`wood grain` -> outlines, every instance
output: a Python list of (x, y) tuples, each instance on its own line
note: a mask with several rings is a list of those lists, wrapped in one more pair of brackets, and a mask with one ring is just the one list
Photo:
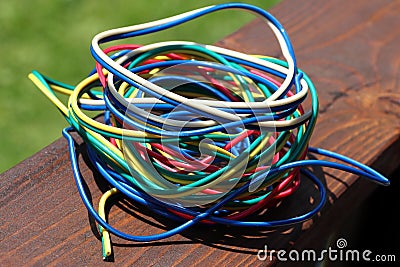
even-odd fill
[[(270, 11), (286, 28), (293, 43), (299, 65), (313, 80), (320, 95), (320, 116), (310, 144), (339, 152), (374, 167), (389, 176), (400, 164), (400, 49), (400, 29), (397, 25), (400, 18), (400, 2), (376, 0), (367, 2), (359, 0), (351, 1), (303, 1), (285, 0)], [(101, 244), (96, 226), (83, 206), (73, 180), (65, 140), (60, 139), (13, 168), (0, 175), (0, 266), (43, 265), (99, 266), (109, 264), (101, 260)], [(219, 265), (263, 265), (272, 263), (258, 261), (256, 254), (266, 243), (270, 249), (311, 246), (317, 248), (325, 243), (338, 221), (348, 215), (350, 210), (360, 204), (376, 186), (355, 176), (326, 169), (314, 169), (329, 189), (328, 203), (319, 216), (305, 223), (291, 227), (274, 229), (242, 229), (221, 226), (209, 227), (197, 226), (180, 235), (158, 242), (144, 244), (131, 242), (112, 237), (116, 265), (122, 266)], [(153, 234), (174, 227), (175, 223), (156, 216), (144, 207), (129, 202), (117, 196), (110, 212), (110, 222), (119, 228), (139, 235)], [(218, 43), (219, 45), (246, 52), (281, 57), (277, 46), (267, 27), (258, 19)], [(296, 193), (267, 218), (278, 218), (308, 209), (302, 204), (317, 196), (311, 184), (304, 182)], [(78, 147), (81, 170), (93, 202), (97, 203), (100, 196), (108, 187), (90, 164), (85, 153), (84, 143)], [(311, 242), (311, 237), (321, 242)]]

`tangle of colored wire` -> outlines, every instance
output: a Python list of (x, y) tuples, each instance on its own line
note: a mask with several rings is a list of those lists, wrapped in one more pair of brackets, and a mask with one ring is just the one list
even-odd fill
[[(326, 190), (322, 182), (305, 167), (318, 166), (338, 169), (365, 177), (379, 184), (388, 185), (390, 181), (371, 168), (344, 156), (308, 145), (318, 114), (318, 96), (312, 81), (297, 65), (293, 49), (286, 32), (280, 23), (267, 12), (257, 7), (240, 3), (229, 3), (202, 8), (172, 17), (148, 23), (105, 31), (96, 35), (91, 43), (91, 52), (97, 64), (90, 74), (75, 86), (64, 84), (34, 71), (28, 76), (57, 107), (71, 126), (62, 131), (68, 141), (72, 168), (79, 193), (88, 211), (98, 223), (103, 242), (103, 256), (106, 260), (111, 254), (110, 233), (128, 240), (143, 242), (159, 240), (179, 233), (198, 223), (231, 225), (245, 227), (268, 227), (295, 224), (309, 219), (322, 208), (326, 197)], [(213, 12), (225, 9), (236, 9), (248, 11), (263, 19), (275, 34), (285, 60), (259, 55), (249, 55), (216, 46), (180, 41), (161, 42), (142, 46), (130, 44), (117, 45), (101, 48), (101, 44), (164, 30)], [(149, 236), (138, 236), (125, 233), (107, 223), (105, 209), (107, 199), (118, 191), (127, 198), (150, 209), (163, 217), (181, 222), (180, 226), (162, 233)], [(311, 180), (319, 191), (319, 200), (310, 211), (280, 220), (268, 221), (250, 221), (245, 217), (272, 208), (297, 190), (302, 176)], [(98, 212), (93, 206), (83, 186), (72, 131), (79, 133), (85, 142), (90, 160), (111, 187), (100, 199)], [(319, 154), (337, 160), (333, 162), (322, 160), (306, 159), (307, 153)], [(57, 93), (69, 95), (66, 105), (58, 98)], [(309, 99), (311, 103), (310, 109), (306, 111), (301, 104)]]

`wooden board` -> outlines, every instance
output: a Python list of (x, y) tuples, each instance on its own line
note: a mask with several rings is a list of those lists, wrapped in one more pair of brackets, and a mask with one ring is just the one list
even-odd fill
[[(321, 100), (321, 112), (311, 144), (338, 152), (375, 167), (387, 176), (400, 166), (400, 48), (400, 28), (396, 26), (400, 20), (400, 1), (343, 1), (303, 1), (285, 0), (270, 11), (286, 28), (293, 43), (299, 67), (309, 74), (316, 86)], [(11, 169), (0, 175), (0, 266), (39, 265), (108, 265), (102, 261), (100, 240), (94, 223), (84, 207), (74, 184), (65, 139), (60, 139)], [(264, 265), (268, 263), (257, 260), (257, 252), (265, 246), (275, 249), (294, 247), (300, 248), (310, 244), (316, 248), (326, 241), (340, 217), (349, 215), (350, 210), (360, 204), (377, 187), (371, 183), (363, 181), (356, 176), (326, 169), (314, 169), (330, 191), (327, 204), (319, 216), (305, 223), (291, 227), (274, 229), (244, 229), (224, 227), (195, 227), (184, 233), (159, 242), (143, 244), (125, 241), (112, 236), (116, 265), (155, 266), (186, 265)], [(158, 218), (142, 207), (118, 198), (111, 211), (110, 222), (118, 228), (140, 235), (154, 234), (173, 227), (175, 223)], [(279, 50), (267, 27), (260, 21), (256, 20), (220, 42), (219, 45), (246, 52), (280, 57)], [(108, 187), (91, 167), (81, 143), (79, 147), (82, 172), (94, 204)], [(309, 208), (299, 204), (316, 195), (310, 183), (304, 182), (297, 193), (285, 202), (270, 217), (277, 218)], [(309, 237), (317, 238), (322, 242), (311, 242)], [(147, 215), (138, 214), (138, 209)]]

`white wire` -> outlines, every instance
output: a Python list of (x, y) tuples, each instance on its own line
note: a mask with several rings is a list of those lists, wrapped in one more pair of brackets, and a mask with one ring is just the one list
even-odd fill
[[(303, 79), (300, 81), (301, 87), (301, 91), (291, 96), (283, 99), (279, 99), (288, 89), (295, 74), (295, 64), (284, 39), (283, 35), (277, 27), (265, 18), (254, 12), (248, 11), (262, 18), (272, 30), (276, 37), (281, 48), (283, 55), (287, 61), (288, 67), (286, 68), (274, 63), (267, 61), (235, 51), (210, 45), (204, 45), (192, 42), (174, 41), (156, 43), (144, 46), (133, 50), (115, 61), (102, 51), (99, 45), (103, 39), (116, 35), (133, 32), (165, 24), (185, 17), (210, 8), (210, 6), (152, 22), (109, 30), (98, 34), (92, 39), (92, 47), (94, 52), (105, 62), (114, 69), (126, 77), (145, 87), (159, 95), (161, 95), (199, 111), (213, 119), (199, 122), (184, 122), (157, 116), (139, 108), (132, 104), (139, 103), (143, 103), (144, 98), (131, 100), (125, 98), (118, 93), (114, 85), (114, 74), (108, 73), (108, 86), (111, 93), (117, 100), (131, 112), (163, 124), (176, 126), (195, 127), (208, 127), (217, 124), (217, 121), (227, 122), (228, 121), (237, 121), (243, 119), (237, 114), (221, 110), (221, 108), (233, 109), (237, 108), (268, 109), (290, 104), (303, 98), (307, 95), (308, 91), (307, 83)], [(280, 87), (268, 98), (261, 102), (229, 102), (213, 100), (190, 99), (174, 93), (154, 84), (123, 67), (121, 64), (130, 58), (147, 51), (171, 45), (191, 45), (200, 46), (216, 53), (240, 59), (266, 67), (280, 72), (286, 76)], [(264, 122), (259, 122), (260, 126), (265, 127), (273, 127), (271, 126), (285, 127), (297, 124), (301, 121), (305, 121), (310, 117), (311, 113), (307, 112), (298, 118), (277, 122), (272, 121)], [(145, 98), (152, 103), (164, 103), (157, 99)]]

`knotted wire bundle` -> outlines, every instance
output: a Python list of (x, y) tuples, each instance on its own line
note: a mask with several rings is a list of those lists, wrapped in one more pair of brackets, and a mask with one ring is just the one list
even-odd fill
[[(314, 86), (308, 76), (297, 67), (294, 52), (288, 36), (280, 23), (264, 10), (247, 4), (232, 3), (207, 7), (153, 22), (101, 32), (92, 39), (91, 52), (96, 61), (96, 68), (76, 86), (67, 85), (44, 76), (35, 71), (30, 76), (34, 83), (55, 103), (71, 126), (62, 131), (69, 142), (71, 159), (75, 180), (84, 203), (93, 217), (98, 221), (103, 239), (103, 255), (106, 259), (111, 253), (109, 232), (126, 239), (136, 241), (151, 241), (166, 238), (180, 232), (197, 223), (268, 227), (292, 224), (306, 220), (315, 214), (322, 207), (325, 200), (325, 189), (320, 180), (304, 167), (314, 165), (331, 167), (361, 175), (381, 184), (389, 184), (387, 179), (367, 166), (340, 155), (325, 150), (309, 147), (308, 143), (315, 125), (318, 112), (318, 97)], [(285, 61), (267, 56), (249, 55), (216, 46), (181, 41), (163, 42), (142, 46), (129, 44), (112, 46), (102, 49), (100, 44), (168, 29), (198, 17), (224, 9), (238, 9), (251, 12), (264, 19), (275, 35), (281, 48)], [(108, 197), (119, 191), (133, 201), (147, 206), (156, 213), (168, 218), (183, 222), (179, 227), (151, 236), (136, 236), (124, 233), (110, 226), (105, 219), (104, 205)], [(296, 190), (300, 183), (300, 172), (315, 183), (319, 191), (319, 202), (307, 213), (276, 221), (247, 221), (247, 216), (273, 207)], [(77, 131), (86, 142), (90, 159), (112, 188), (104, 194), (100, 201), (98, 213), (93, 207), (84, 190), (70, 131)], [(319, 160), (305, 160), (307, 151), (331, 157), (354, 166)], [(70, 97), (66, 106), (57, 98), (55, 92), (66, 94)], [(302, 106), (307, 97), (311, 100), (311, 108), (306, 112)], [(94, 119), (92, 111), (103, 116), (103, 120)]]

